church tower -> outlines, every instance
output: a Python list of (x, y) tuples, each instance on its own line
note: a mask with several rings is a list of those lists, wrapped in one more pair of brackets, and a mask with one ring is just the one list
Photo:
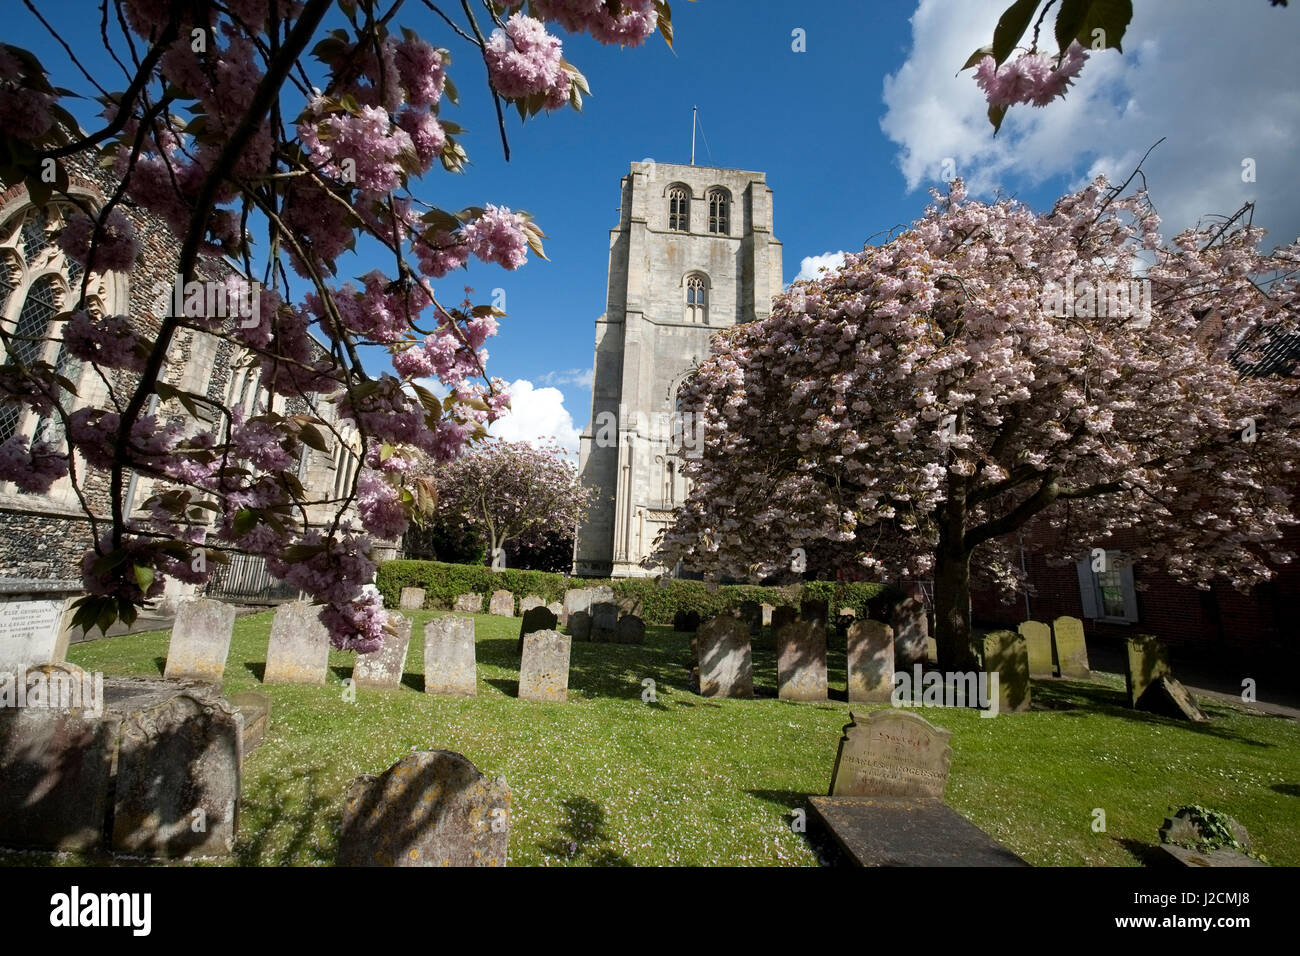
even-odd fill
[(622, 181), (619, 224), (611, 232), (606, 312), (596, 320), (592, 418), (581, 438), (580, 477), (585, 486), (598, 489), (585, 522), (578, 530), (573, 571), (581, 576), (614, 577), (650, 575), (640, 564), (688, 491), (680, 472), (681, 461), (700, 446), (691, 416), (678, 414), (677, 391), (683, 379), (708, 353), (710, 336), (721, 328), (766, 317), (783, 278), (781, 244), (773, 235), (772, 193), (762, 172), (648, 162), (633, 163)]

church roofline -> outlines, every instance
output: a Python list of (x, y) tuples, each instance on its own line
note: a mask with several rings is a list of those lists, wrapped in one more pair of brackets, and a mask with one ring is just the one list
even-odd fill
[(765, 172), (732, 167), (722, 167), (685, 163), (676, 163), (660, 162), (652, 159), (633, 161), (630, 165), (630, 172), (636, 172), (635, 167), (652, 164), (658, 167), (679, 169), (734, 173), (739, 173), (754, 179), (766, 182), (766, 176)]

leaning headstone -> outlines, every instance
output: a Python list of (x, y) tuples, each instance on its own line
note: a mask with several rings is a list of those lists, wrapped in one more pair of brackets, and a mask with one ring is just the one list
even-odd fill
[(524, 639), (527, 634), (536, 631), (557, 629), (557, 618), (546, 606), (537, 606), (529, 609), (523, 613), (518, 641), (517, 650), (522, 653)]
[(352, 676), (356, 686), (378, 689), (394, 689), (400, 687), (410, 643), (412, 624), (411, 620), (404, 616), (389, 619), (396, 633), (385, 633), (381, 647), (375, 651), (357, 655)]
[(794, 700), (825, 700), (827, 696), (827, 636), (825, 630), (817, 627), (813, 623), (796, 619), (787, 621), (774, 631), (778, 657), (778, 698)]
[(1136, 704), (1139, 709), (1176, 719), (1183, 719), (1195, 722), (1204, 722), (1209, 720), (1208, 716), (1200, 709), (1191, 693), (1178, 681), (1168, 674), (1160, 677), (1147, 688)]
[(674, 631), (682, 633), (694, 633), (700, 627), (700, 616), (698, 612), (693, 610), (680, 610), (675, 613), (673, 623)]
[(786, 605), (776, 607), (773, 611), (771, 619), (771, 626), (774, 633), (786, 624), (799, 618), (798, 608)]
[(617, 598), (615, 602), (618, 608), (620, 616), (631, 615), (638, 617), (644, 617), (644, 601), (642, 597), (635, 595), (624, 595)]
[(474, 620), (470, 618), (447, 616), (428, 622), (424, 629), (425, 693), (477, 696)]
[(482, 595), (475, 593), (468, 593), (457, 596), (453, 608), (456, 612), (482, 613), (483, 602)]
[(216, 600), (201, 598), (182, 602), (179, 606), (171, 631), (164, 676), (170, 679), (194, 679), (217, 682), (222, 679), (230, 645), (236, 607)]
[[(84, 671), (70, 664), (54, 664), (0, 674), (0, 785), (0, 845), (56, 850), (83, 850), (95, 846), (101, 839), (108, 810), (112, 767), (118, 739), (119, 720), (96, 712), (103, 702), (88, 707), (86, 699), (60, 701), (58, 693), (48, 693), (51, 677), (84, 683)], [(25, 697), (39, 684), (46, 689), (36, 707)], [(46, 706), (63, 702), (82, 704), (75, 707)], [(18, 693), (22, 693), (24, 706), (18, 706)]]
[(347, 866), (506, 866), (511, 794), (504, 778), (488, 779), (462, 754), (440, 750), (408, 754), (379, 776), (367, 774), (354, 779), (346, 795), (340, 832), (338, 864)]
[(894, 656), (892, 628), (880, 621), (868, 619), (854, 622), (847, 630), (847, 691), (849, 702), (891, 702), (894, 686)]
[(617, 636), (616, 632), (619, 615), (619, 609), (617, 604), (611, 601), (594, 603), (591, 610), (592, 626), (591, 640), (595, 642), (613, 642)]
[(544, 607), (545, 603), (543, 599), (536, 595), (528, 595), (521, 599), (519, 603), (519, 613), (522, 615), (529, 610), (536, 607)]
[(925, 659), (926, 651), (926, 643), (929, 637), (928, 618), (924, 602), (912, 597), (905, 597), (894, 606), (891, 613), (891, 625), (894, 631), (894, 642), (895, 664), (897, 668), (909, 668)]
[(1090, 673), (1088, 656), (1082, 621), (1077, 618), (1065, 616), (1056, 618), (1053, 624), (1054, 643), (1061, 678), (1090, 678)]
[(497, 590), (492, 593), (489, 608), (489, 613), (494, 615), (511, 617), (515, 616), (515, 606), (513, 593), (507, 590)]
[(229, 697), (230, 704), (237, 710), (242, 719), (241, 751), (245, 756), (262, 743), (269, 728), (271, 701), (269, 695), (256, 691), (243, 691)]
[(535, 631), (525, 636), (521, 663), (518, 695), (520, 700), (547, 701), (567, 701), (568, 680), (570, 657), (570, 638), (554, 630)]
[(232, 851), (237, 833), (242, 755), (241, 722), (237, 709), (213, 691), (192, 688), (153, 707), (130, 714), (122, 722), (114, 795), (112, 846), (116, 852), (168, 857), (222, 855)]
[(646, 625), (639, 616), (629, 614), (620, 617), (617, 623), (615, 643), (624, 644), (645, 644)]
[(749, 600), (740, 602), (739, 611), (740, 619), (746, 623), (750, 630), (751, 636), (759, 633), (762, 623), (762, 611), (760, 602)]
[(320, 608), (303, 601), (294, 601), (279, 606), (273, 619), (263, 680), (266, 684), (300, 684), (319, 685), (325, 683), (330, 643), (328, 631), (319, 619)]
[(1216, 847), (1218, 834), (1211, 833), (1184, 807), (1174, 817), (1166, 817), (1159, 833), (1161, 839), (1160, 850), (1166, 862), (1189, 867), (1252, 867), (1268, 865), (1247, 854), (1253, 848), (1250, 838), (1244, 826), (1230, 816), (1224, 815), (1222, 822), (1231, 837), (1231, 842)]
[(1021, 623), (1018, 628), (1019, 632), (1025, 639), (1028, 658), (1029, 676), (1035, 680), (1054, 677), (1051, 630), (1047, 624), (1031, 620)]
[(33, 583), (28, 593), (0, 593), (0, 673), (20, 674), (30, 667), (44, 663), (64, 661), (70, 636), (73, 597), (62, 591), (56, 592), (38, 591)]
[(693, 644), (697, 649), (699, 676), (699, 693), (705, 697), (753, 698), (752, 662), (749, 629), (746, 623), (728, 614), (720, 614), (701, 626), (695, 636)]
[(1030, 707), (1029, 659), (1026, 639), (1022, 634), (1006, 630), (997, 630), (984, 635), (982, 642), (983, 668), (987, 676), (993, 673), (999, 674), (999, 713), (1027, 711)]
[(1148, 635), (1135, 635), (1126, 641), (1126, 686), (1130, 707), (1136, 707), (1149, 686), (1164, 676), (1173, 676), (1167, 649), (1156, 637)]
[(426, 593), (424, 588), (406, 587), (400, 591), (399, 608), (403, 610), (418, 610), (424, 607)]
[(830, 796), (893, 797), (942, 801), (951, 758), (950, 731), (936, 727), (917, 714), (893, 708), (873, 711), (863, 720), (850, 711), (850, 723), (844, 727), (832, 774)]

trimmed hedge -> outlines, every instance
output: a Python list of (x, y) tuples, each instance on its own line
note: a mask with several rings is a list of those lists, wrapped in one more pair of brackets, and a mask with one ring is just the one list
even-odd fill
[(402, 588), (415, 587), (426, 589), (425, 607), (451, 609), (458, 595), (473, 592), (483, 595), (483, 610), (492, 591), (508, 590), (518, 598), (536, 594), (547, 603), (562, 601), (566, 589), (610, 585), (617, 598), (641, 598), (644, 609), (643, 619), (650, 624), (671, 624), (677, 611), (695, 611), (704, 619), (738, 607), (746, 599), (768, 604), (797, 606), (804, 597), (827, 600), (832, 615), (841, 608), (852, 608), (858, 617), (882, 617), (901, 596), (897, 590), (884, 584), (813, 581), (786, 587), (723, 585), (710, 589), (704, 582), (675, 579), (626, 578), (612, 580), (568, 577), (557, 573), (521, 570), (493, 571), (488, 567), (415, 560), (393, 560), (380, 564), (376, 583), (387, 607), (397, 607)]

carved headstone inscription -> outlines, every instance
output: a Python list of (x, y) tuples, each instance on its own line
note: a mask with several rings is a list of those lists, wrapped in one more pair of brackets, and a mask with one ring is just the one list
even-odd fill
[(942, 801), (951, 758), (950, 731), (936, 727), (917, 715), (904, 710), (886, 709), (872, 712), (864, 721), (850, 711), (850, 723), (844, 727), (832, 775), (830, 796), (894, 797)]

